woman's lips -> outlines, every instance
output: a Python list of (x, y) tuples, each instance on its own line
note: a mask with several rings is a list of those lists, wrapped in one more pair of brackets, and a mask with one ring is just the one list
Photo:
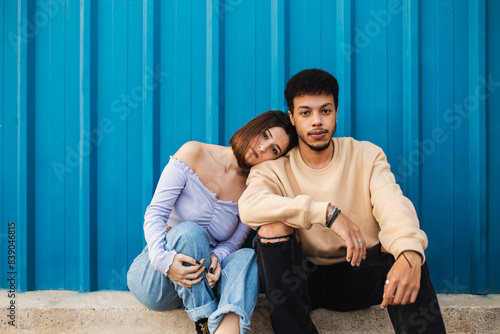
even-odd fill
[(258, 159), (259, 157), (256, 151), (252, 148), (251, 147), (252, 152), (254, 156), (254, 157)]

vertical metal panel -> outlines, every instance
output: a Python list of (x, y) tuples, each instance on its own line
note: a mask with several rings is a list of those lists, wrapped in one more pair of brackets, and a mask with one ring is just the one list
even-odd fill
[(488, 1), (486, 6), (487, 18), (487, 68), (486, 75), (479, 91), (478, 95), (486, 100), (487, 120), (487, 178), (487, 197), (486, 201), (487, 209), (487, 225), (488, 231), (487, 238), (487, 254), (488, 282), (487, 291), (496, 292), (500, 291), (500, 280), (493, 277), (500, 278), (500, 267), (496, 264), (500, 263), (500, 244), (497, 239), (500, 234), (500, 212), (497, 208), (498, 203), (500, 203), (500, 174), (496, 171), (500, 170), (500, 112), (500, 68), (500, 64), (497, 60), (500, 53), (500, 38), (491, 38), (500, 31), (500, 21), (495, 19), (500, 11), (500, 1)]
[[(328, 32), (332, 27), (330, 20), (332, 13), (336, 11), (336, 25), (332, 25), (336, 28), (336, 35), (334, 40), (324, 42), (327, 54), (335, 55), (336, 62), (332, 65), (325, 64), (323, 68), (331, 73), (335, 73), (342, 93), (339, 97), (339, 112), (337, 117), (339, 118), (337, 133), (338, 136), (352, 136), (353, 114), (352, 110), (356, 107), (353, 91), (352, 83), (355, 55), (355, 50), (353, 43), (351, 28), (352, 22), (352, 0), (337, 0), (337, 7), (326, 10), (324, 27), (324, 31)], [(326, 61), (330, 57), (324, 57)], [(333, 47), (332, 51), (328, 46)], [(329, 5), (327, 1), (324, 5)]]
[(104, 1), (20, 0), (1, 3), (0, 103), (1, 173), (0, 207), (2, 220), (1, 274), (8, 273), (6, 247), (8, 221), (16, 221), (17, 232), (19, 290), (44, 289), (126, 289), (126, 270), (144, 245), (142, 221), (161, 171), (170, 157), (185, 142), (191, 140), (227, 145), (231, 134), (253, 116), (269, 109), (288, 110), (282, 93), (290, 76), (305, 68), (318, 67), (335, 74), (340, 84), (338, 136), (349, 136), (374, 142), (385, 150), (398, 183), (415, 205), (431, 245), (426, 252), (436, 290), (446, 292), (500, 292), (498, 280), (500, 217), (493, 207), (498, 201), (499, 135), (500, 81), (498, 25), (500, 6), (497, 1), (455, 0), (424, 1), (408, 0), (342, 0), (284, 1), (208, 0), (204, 2), (173, 0), (110, 0)]
[[(80, 157), (78, 181), (78, 211), (79, 233), (79, 289), (85, 291), (95, 290), (97, 286), (97, 244), (96, 240), (97, 212), (97, 205), (96, 150), (95, 146), (99, 141), (99, 137), (90, 140), (90, 133), (96, 128), (96, 98), (97, 84), (95, 72), (96, 68), (96, 27), (92, 25), (96, 17), (96, 5), (95, 1), (80, 2), (79, 15), (79, 51), (79, 75), (78, 79), (79, 87), (79, 147)], [(94, 131), (97, 136), (103, 135)]]
[(207, 48), (205, 65), (207, 78), (206, 81), (207, 88), (206, 89), (205, 107), (206, 117), (206, 141), (209, 143), (220, 144), (221, 138), (219, 123), (221, 119), (219, 102), (220, 102), (219, 96), (220, 92), (219, 88), (219, 77), (221, 69), (219, 52), (220, 26), (218, 13), (219, 8), (211, 0), (206, 0), (206, 11), (207, 15), (206, 24), (206, 42)]
[(464, 110), (464, 101), (468, 94), (468, 53), (463, 51), (462, 47), (468, 49), (468, 40), (464, 37), (468, 36), (468, 26), (457, 22), (468, 22), (468, 2), (462, 1), (455, 4), (454, 13), (454, 30), (453, 35), (454, 45), (463, 46), (454, 50), (454, 68), (462, 70), (454, 70), (454, 104), (446, 109), (442, 114), (443, 120), (451, 130), (454, 144), (453, 152), (454, 156), (453, 180), (454, 212), (452, 217), (454, 228), (453, 232), (454, 244), (453, 250), (454, 256), (453, 260), (454, 268), (453, 277), (447, 277), (445, 290), (452, 292), (464, 292), (470, 287), (471, 275), (471, 261), (470, 224), (468, 212), (469, 206), (468, 190), (469, 168), (468, 164), (469, 136), (466, 114)]
[(404, 191), (413, 202), (418, 211), (420, 208), (420, 202), (419, 191), (421, 159), (418, 147), (415, 143), (419, 141), (420, 129), (420, 99), (421, 85), (419, 73), (420, 71), (420, 56), (419, 52), (420, 48), (420, 2), (413, 0), (404, 0), (403, 5), (403, 107), (403, 155), (407, 160), (412, 162), (412, 168), (401, 185)]
[[(453, 231), (453, 221), (447, 218), (453, 215), (453, 200), (442, 201), (442, 199), (450, 196), (453, 188), (453, 173), (448, 172), (453, 169), (453, 133), (440, 116), (454, 101), (453, 88), (454, 84), (453, 67), (453, 40), (448, 36), (453, 36), (453, 5), (452, 1), (426, 2), (422, 5), (421, 13), (430, 13), (421, 19), (421, 39), (422, 43), (421, 60), (422, 73), (421, 78), (421, 134), (419, 140), (415, 143), (420, 156), (419, 162), (422, 182), (420, 188), (421, 208), (420, 212), (421, 224), (428, 236), (429, 242), (428, 254), (430, 255), (429, 266), (441, 269), (432, 273), (436, 287), (442, 289), (447, 279), (453, 275), (453, 247), (441, 247), (442, 244), (453, 245), (453, 233), (440, 233), (444, 230)], [(441, 224), (433, 223), (437, 221)]]
[(469, 0), (469, 95), (465, 105), (470, 115), (469, 120), (469, 166), (470, 170), (469, 187), (469, 199), (470, 203), (469, 220), (471, 224), (471, 278), (471, 286), (474, 292), (482, 292), (487, 286), (487, 264), (486, 241), (487, 237), (486, 212), (486, 174), (487, 170), (486, 159), (486, 103), (485, 99), (480, 99), (476, 91), (480, 84), (482, 78), (486, 77), (486, 2)]
[(35, 37), (29, 38), (33, 33), (28, 31), (28, 26), (22, 24), (23, 18), (32, 16), (35, 11), (33, 1), (26, 0), (18, 2), (17, 11), (6, 13), (17, 18), (17, 24), (14, 29), (18, 35), (16, 43), (11, 45), (17, 47), (17, 63), (13, 68), (16, 79), (15, 84), (17, 91), (17, 99), (16, 116), (17, 137), (15, 141), (17, 145), (17, 173), (15, 173), (17, 182), (15, 191), (17, 202), (16, 224), (17, 230), (16, 236), (17, 254), (17, 271), (19, 275), (19, 289), (24, 290), (34, 289), (36, 284), (36, 276), (34, 261), (36, 243), (35, 236), (35, 196), (36, 192), (34, 160), (34, 133), (35, 129), (34, 118), (34, 112), (35, 98), (33, 85), (28, 84), (35, 79), (34, 71), (35, 51), (34, 41)]

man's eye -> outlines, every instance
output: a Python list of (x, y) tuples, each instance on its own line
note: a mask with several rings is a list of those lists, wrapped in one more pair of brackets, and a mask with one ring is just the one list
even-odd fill
[(323, 112), (324, 113), (329, 113), (332, 111), (328, 109), (324, 109)]
[(305, 111), (301, 112), (301, 115), (306, 116), (311, 112), (308, 111)]

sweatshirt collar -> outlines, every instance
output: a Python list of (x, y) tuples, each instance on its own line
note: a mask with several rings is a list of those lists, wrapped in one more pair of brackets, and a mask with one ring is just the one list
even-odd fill
[(328, 165), (321, 169), (314, 169), (308, 166), (303, 159), (300, 153), (298, 146), (295, 147), (290, 153), (294, 160), (298, 166), (309, 174), (318, 175), (323, 175), (331, 171), (334, 167), (339, 159), (340, 149), (340, 141), (336, 137), (332, 138), (334, 146), (334, 153), (332, 159)]

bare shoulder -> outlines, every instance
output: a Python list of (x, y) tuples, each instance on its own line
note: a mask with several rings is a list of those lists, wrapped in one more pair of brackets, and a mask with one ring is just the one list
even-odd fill
[(200, 142), (194, 141), (190, 141), (182, 145), (180, 149), (173, 156), (182, 161), (192, 169), (194, 170), (199, 163), (203, 158), (206, 153), (207, 148), (205, 144)]

